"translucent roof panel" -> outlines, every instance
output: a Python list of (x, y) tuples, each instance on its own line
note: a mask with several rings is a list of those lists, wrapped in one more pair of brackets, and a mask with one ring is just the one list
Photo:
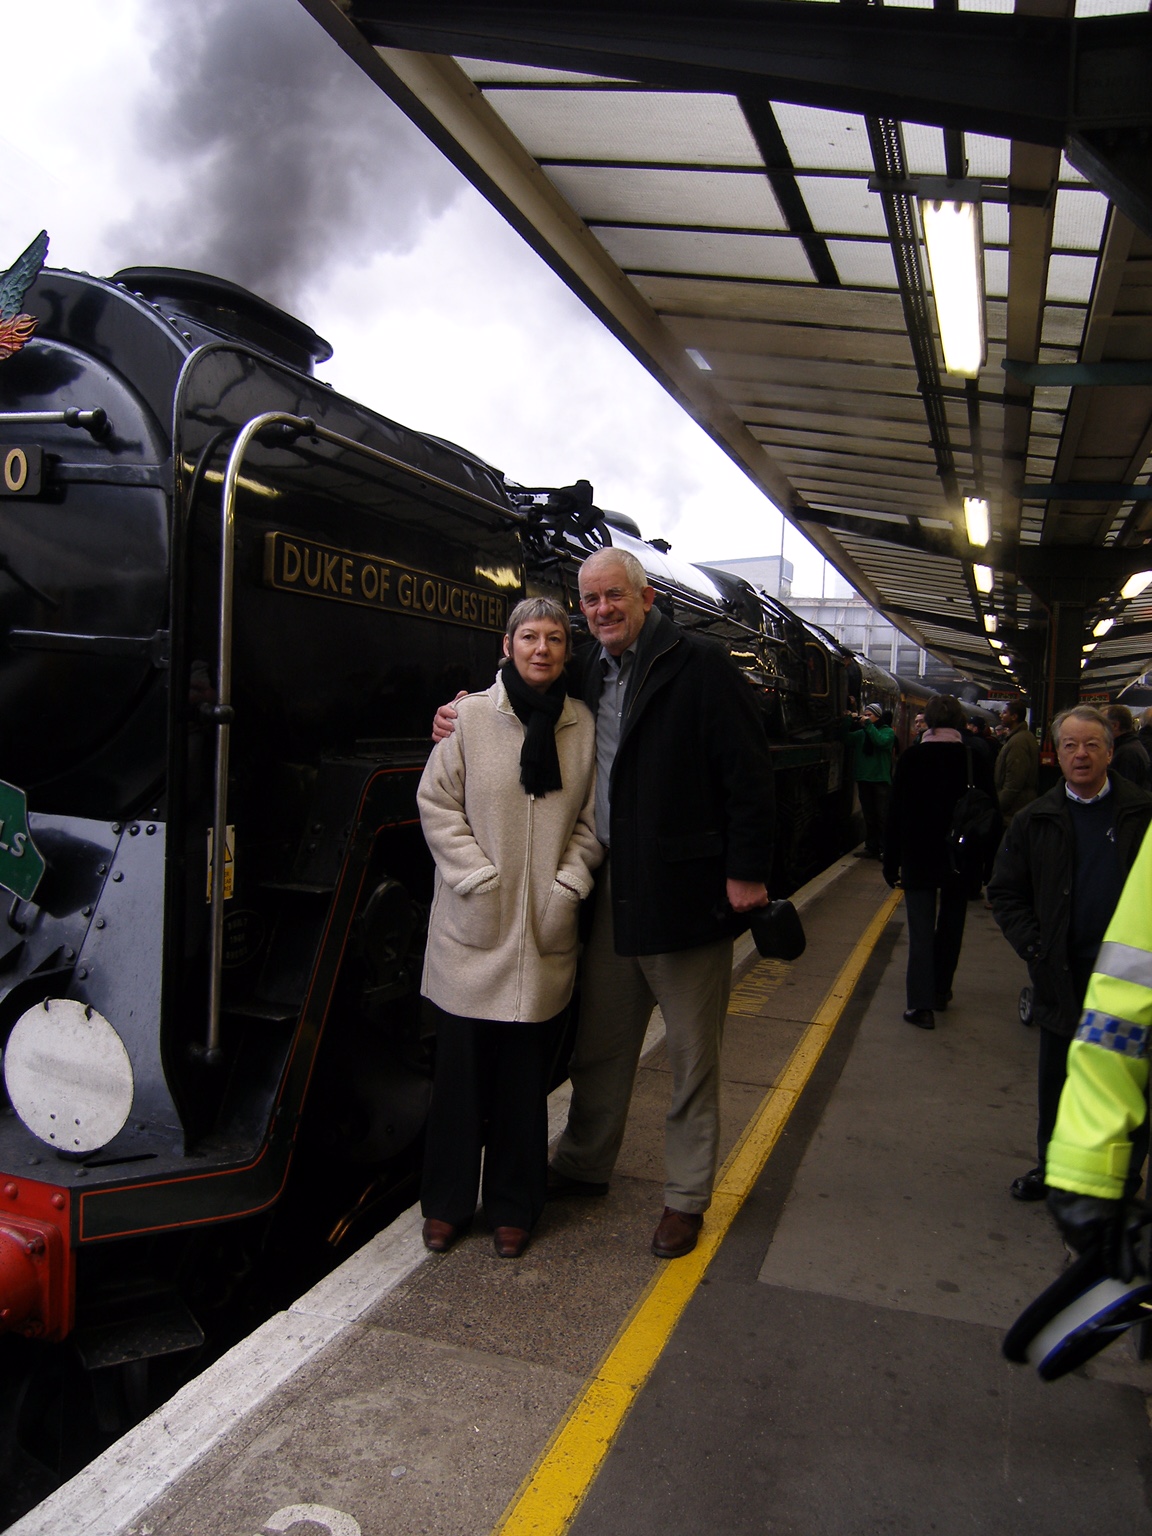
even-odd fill
[(842, 283), (849, 286), (896, 288), (897, 280), (890, 245), (881, 242), (871, 243), (854, 241), (828, 240), (828, 246)]
[(1010, 233), (1008, 205), (986, 202), (981, 205), (983, 239), (985, 246), (1007, 246)]
[(672, 230), (648, 230), (617, 228), (598, 228), (595, 233), (610, 255), (624, 270), (659, 271), (806, 282), (815, 281), (801, 241), (795, 237), (743, 235)]
[(1108, 207), (1108, 200), (1103, 194), (1089, 190), (1060, 189), (1057, 193), (1052, 244), (1057, 248), (1097, 252), (1101, 244)]
[(943, 130), (938, 127), (905, 122), (902, 129), (907, 172), (912, 175), (931, 175), (938, 176), (946, 174), (946, 163)]
[(816, 228), (831, 234), (887, 236), (887, 229), (882, 201), (879, 195), (868, 191), (867, 182), (864, 178), (848, 178), (800, 176), (797, 180), (809, 214)]
[(987, 295), (1003, 298), (1008, 295), (1008, 273), (1009, 269), (1008, 254), (1007, 250), (986, 249), (984, 255), (985, 279), (985, 287)]
[(1097, 264), (1095, 258), (1064, 255), (1053, 255), (1050, 260), (1048, 273), (1047, 296), (1049, 300), (1071, 300), (1087, 303), (1091, 295)]
[(498, 88), (484, 90), (486, 98), (532, 155), (539, 159), (633, 161), (672, 165), (683, 164), (754, 166), (764, 163), (736, 100), (727, 95), (670, 93), (644, 90), (592, 90), (520, 91)]
[(990, 178), (1007, 180), (1010, 170), (1011, 144), (1009, 140), (967, 132), (964, 136), (965, 153), (968, 160), (968, 174), (973, 177)]
[(774, 103), (774, 111), (794, 165), (799, 170), (806, 169), (872, 173), (874, 166), (864, 118), (856, 115), (803, 107), (784, 103)]
[(782, 230), (787, 227), (767, 177), (761, 173), (592, 167), (550, 166), (547, 175), (572, 207), (588, 221), (604, 220)]

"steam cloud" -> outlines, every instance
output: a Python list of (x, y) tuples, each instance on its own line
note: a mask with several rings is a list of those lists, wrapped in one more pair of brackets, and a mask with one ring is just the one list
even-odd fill
[(169, 204), (142, 198), (131, 218), (108, 234), (130, 263), (184, 266), (234, 280), (291, 311), (309, 284), (333, 264), (365, 262), (381, 251), (406, 252), (417, 243), (422, 227), (449, 207), (463, 185), (457, 173), (294, 0), (158, 0), (141, 12), (156, 31), (154, 59), (157, 81), (141, 107), (140, 135), (176, 189)]

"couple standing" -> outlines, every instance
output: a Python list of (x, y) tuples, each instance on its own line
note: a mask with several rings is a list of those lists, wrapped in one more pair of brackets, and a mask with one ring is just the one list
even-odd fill
[[(774, 808), (768, 743), (754, 694), (717, 643), (689, 634), (659, 612), (641, 563), (625, 551), (609, 548), (590, 557), (580, 569), (580, 603), (593, 639), (570, 657), (567, 617), (558, 605), (536, 598), (514, 609), (504, 644), (507, 659), (492, 690), (459, 701), (457, 729), (434, 749), (420, 787), (421, 816), (438, 869), (423, 990), (443, 1013), (422, 1199), (426, 1246), (442, 1252), (471, 1224), (484, 1145), (484, 1202), (502, 1258), (522, 1254), (547, 1195), (604, 1195), (620, 1147), (644, 1034), (654, 1005), (663, 1013), (673, 1093), (666, 1123), (665, 1210), (651, 1242), (655, 1255), (672, 1259), (692, 1251), (711, 1197), (719, 1140), (719, 1054), (731, 978), (732, 942), (754, 908), (766, 904)], [(595, 910), (583, 960), (569, 1120), (549, 1171), (546, 1164), (546, 1023), (567, 1005), (575, 976), (577, 910), (598, 864)], [(530, 828), (545, 817), (550, 833), (528, 848), (523, 831), (501, 843), (506, 822)], [(454, 712), (441, 709), (436, 734), (442, 738)], [(537, 722), (551, 710), (552, 740)]]

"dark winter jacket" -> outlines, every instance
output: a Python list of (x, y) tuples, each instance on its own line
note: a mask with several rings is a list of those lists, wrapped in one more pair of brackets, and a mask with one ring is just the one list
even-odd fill
[(994, 778), (999, 806), (1006, 822), (1011, 821), (1015, 814), (1036, 799), (1039, 768), (1039, 746), (1033, 733), (1021, 722), (1006, 736), (994, 765)]
[(922, 889), (942, 886), (955, 880), (947, 839), (955, 803), (968, 787), (968, 761), (971, 757), (973, 784), (995, 800), (991, 770), (984, 759), (961, 742), (921, 741), (908, 748), (897, 761), (885, 832), (883, 867), (885, 879), (892, 885), (898, 878), (905, 889)]
[[(669, 953), (713, 942), (747, 928), (747, 919), (735, 919), (725, 899), (727, 878), (768, 883), (772, 857), (774, 804), (771, 762), (764, 724), (752, 686), (742, 678), (719, 643), (689, 634), (662, 615), (642, 633), (611, 778), (610, 846), (615, 948), (622, 955)], [(602, 685), (601, 647), (594, 643), (579, 648), (569, 666), (570, 687), (595, 713)]]
[[(988, 892), (995, 919), (1016, 952), (1027, 961), (1034, 988), (1033, 1017), (1036, 1023), (1068, 1038), (1078, 1027), (1082, 1002), (1071, 971), (1068, 954), (1068, 935), (1072, 906), (1075, 835), (1064, 781), (1021, 810), (1012, 820), (998, 854)], [(1130, 870), (1152, 816), (1152, 797), (1111, 772), (1109, 776), (1116, 802), (1115, 836), (1124, 875)]]
[(1129, 780), (1139, 788), (1148, 790), (1152, 776), (1152, 765), (1147, 751), (1135, 732), (1128, 732), (1114, 736), (1113, 756), (1110, 766), (1111, 772)]

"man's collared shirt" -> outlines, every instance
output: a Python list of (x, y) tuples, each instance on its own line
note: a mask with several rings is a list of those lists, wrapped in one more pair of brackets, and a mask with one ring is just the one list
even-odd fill
[(610, 844), (610, 777), (619, 743), (624, 713), (640, 641), (646, 630), (657, 622), (658, 616), (654, 607), (649, 613), (639, 636), (619, 657), (614, 657), (601, 646), (600, 658), (603, 680), (597, 711), (596, 730), (597, 779), (595, 801), (595, 817), (597, 838), (606, 848)]
[(1069, 783), (1065, 781), (1065, 790), (1067, 798), (1080, 805), (1091, 805), (1096, 803), (1111, 792), (1111, 781), (1106, 779), (1103, 787), (1096, 795), (1086, 798), (1076, 794)]

